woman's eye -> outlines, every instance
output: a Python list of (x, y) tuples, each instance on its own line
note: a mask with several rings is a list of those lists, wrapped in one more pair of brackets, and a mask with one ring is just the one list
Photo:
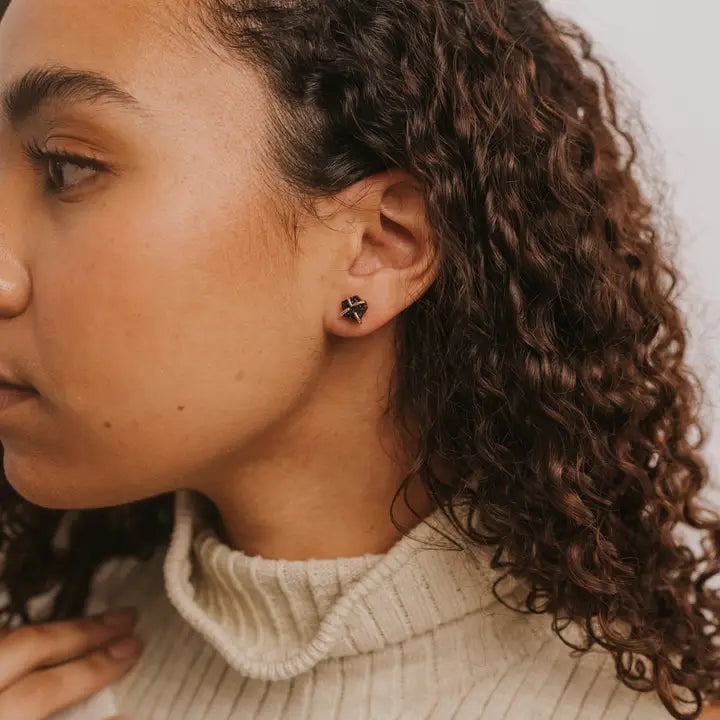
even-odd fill
[(50, 151), (44, 149), (33, 143), (24, 147), (25, 155), (43, 172), (46, 182), (45, 188), (49, 192), (55, 194), (61, 194), (73, 189), (94, 178), (99, 173), (110, 169), (104, 164), (92, 157), (61, 151)]
[(97, 171), (92, 168), (84, 167), (78, 162), (71, 161), (63, 158), (49, 157), (47, 166), (48, 170), (49, 189), (51, 189), (55, 192), (60, 192), (71, 188), (79, 184), (86, 177), (92, 177)]

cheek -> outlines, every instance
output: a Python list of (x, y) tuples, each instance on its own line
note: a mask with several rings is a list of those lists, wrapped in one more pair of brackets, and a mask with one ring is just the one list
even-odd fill
[(224, 453), (235, 453), (286, 412), (292, 398), (297, 396), (316, 364), (318, 341), (294, 313), (297, 308), (293, 281), (286, 269), (275, 270), (258, 252), (243, 252), (253, 234), (250, 227), (235, 237), (222, 236), (222, 222), (209, 232), (207, 223), (187, 223), (168, 234), (167, 221), (149, 225), (127, 227), (101, 244), (48, 258), (35, 269), (37, 338), (46, 373), (38, 381), (45, 405), (37, 414), (27, 442), (9, 443), (9, 481), (31, 501), (51, 507), (90, 507), (127, 502), (174, 489)]
[(113, 206), (79, 213), (77, 222), (62, 227), (63, 242), (51, 243), (35, 270), (36, 299), (41, 351), (51, 369), (49, 380), (60, 401), (86, 403), (102, 397), (116, 408), (126, 406), (131, 398), (143, 396), (143, 405), (153, 399), (160, 410), (169, 400), (166, 390), (192, 392), (192, 381), (209, 375), (208, 371), (229, 354), (233, 326), (244, 326), (253, 306), (262, 306), (267, 294), (266, 287), (276, 280), (249, 256), (246, 263), (228, 263), (234, 238), (229, 237), (224, 217), (213, 214), (213, 207), (198, 207), (169, 187), (150, 191), (129, 191), (114, 199)]

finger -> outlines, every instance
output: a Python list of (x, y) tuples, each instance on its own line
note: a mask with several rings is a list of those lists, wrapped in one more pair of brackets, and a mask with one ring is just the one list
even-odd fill
[(108, 615), (104, 615), (52, 622), (34, 625), (25, 625), (15, 629), (0, 639), (0, 691), (11, 685), (28, 672), (78, 657), (117, 637), (128, 634), (132, 630), (136, 617), (135, 609), (127, 608), (124, 615), (113, 614), (108, 621)]
[[(25, 720), (44, 720), (52, 714), (91, 696), (117, 680), (129, 670), (139, 657), (142, 648), (140, 640), (132, 635), (117, 639), (106, 647), (94, 650), (83, 657), (45, 669), (33, 671), (0, 693), (0, 718), (21, 718)], [(112, 655), (110, 648), (126, 644), (126, 650), (129, 645), (128, 641), (134, 644), (135, 651), (118, 657)]]

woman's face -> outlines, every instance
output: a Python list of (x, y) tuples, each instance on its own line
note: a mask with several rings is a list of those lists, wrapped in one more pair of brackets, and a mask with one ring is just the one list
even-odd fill
[[(292, 255), (274, 207), (272, 190), (261, 182), (259, 149), (265, 118), (263, 90), (254, 76), (183, 35), (170, 2), (87, 0), (13, 0), (0, 26), (0, 87), (5, 90), (27, 73), (34, 72), (21, 93), (11, 96), (15, 117), (0, 119), (0, 365), (36, 387), (40, 395), (0, 413), (0, 432), (7, 478), (28, 500), (47, 507), (94, 507), (127, 502), (185, 486), (246, 450), (319, 375), (324, 339), (323, 316), (329, 295), (342, 299), (340, 287), (331, 287), (334, 263), (325, 226), (313, 227), (300, 255)], [(73, 75), (54, 77), (57, 69), (105, 75), (136, 99), (132, 103), (119, 95), (90, 98)], [(93, 157), (109, 170), (79, 167), (67, 162), (29, 160), (22, 147), (34, 144), (45, 150)], [(36, 93), (58, 90), (37, 105)]]

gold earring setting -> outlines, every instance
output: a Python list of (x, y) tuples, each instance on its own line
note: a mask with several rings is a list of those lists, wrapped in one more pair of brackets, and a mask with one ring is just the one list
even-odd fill
[(354, 319), (357, 323), (362, 324), (362, 318), (368, 308), (366, 301), (362, 300), (359, 296), (355, 295), (342, 301), (342, 306), (343, 310), (341, 315), (349, 319)]

